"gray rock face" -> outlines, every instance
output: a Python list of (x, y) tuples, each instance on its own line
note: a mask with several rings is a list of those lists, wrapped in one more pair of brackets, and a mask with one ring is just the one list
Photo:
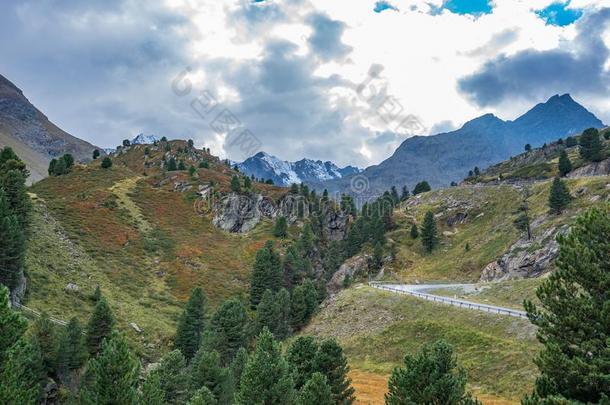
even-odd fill
[(608, 159), (598, 162), (594, 162), (578, 168), (569, 173), (566, 177), (572, 178), (607, 175), (610, 174), (610, 159)]
[(326, 285), (329, 292), (334, 293), (338, 292), (343, 286), (344, 281), (347, 276), (353, 278), (358, 275), (363, 274), (368, 271), (368, 264), (370, 257), (369, 255), (357, 255), (345, 261), (333, 275)]
[(523, 238), (518, 240), (500, 259), (487, 265), (483, 270), (480, 279), (481, 282), (499, 281), (538, 277), (550, 269), (550, 265), (558, 255), (559, 251), (559, 246), (556, 240), (556, 235), (567, 233), (567, 227), (560, 228), (551, 228), (542, 234), (529, 240)]
[(344, 214), (341, 212), (333, 210), (328, 210), (325, 216), (324, 225), (326, 229), (327, 235), (328, 240), (333, 241), (338, 241), (343, 239), (346, 235), (347, 227), (349, 216)]
[(27, 285), (27, 281), (23, 271), (20, 273), (19, 278), (17, 285), (10, 293), (9, 299), (12, 307), (19, 306), (21, 303), (25, 295)]
[(260, 222), (263, 217), (274, 218), (277, 212), (271, 200), (258, 194), (243, 194), (231, 193), (223, 198), (214, 208), (215, 214), (213, 221), (214, 226), (229, 232), (240, 233), (244, 233), (248, 232), (252, 229)]

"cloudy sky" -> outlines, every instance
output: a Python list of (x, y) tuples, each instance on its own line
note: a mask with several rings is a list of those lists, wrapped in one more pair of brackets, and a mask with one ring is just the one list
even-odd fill
[(492, 112), (504, 119), (512, 119), (555, 94), (569, 93), (608, 124), (610, 120), (610, 9), (608, 0), (385, 0), (157, 0), (25, 0), (0, 2), (0, 73), (20, 87), (29, 99), (63, 129), (100, 146), (110, 147), (141, 132), (174, 138), (193, 138), (198, 146), (210, 147), (215, 154), (240, 161), (257, 148), (292, 161), (306, 157), (362, 166), (380, 163), (407, 137), (448, 131), (483, 113)]

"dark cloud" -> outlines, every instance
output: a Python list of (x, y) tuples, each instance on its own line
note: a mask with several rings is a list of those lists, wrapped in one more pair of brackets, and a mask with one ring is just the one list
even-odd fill
[(502, 56), (485, 64), (480, 71), (459, 80), (459, 89), (480, 106), (493, 106), (514, 98), (523, 98), (531, 100), (539, 100), (556, 93), (570, 93), (578, 95), (605, 95), (610, 89), (610, 76), (604, 67), (610, 53), (603, 40), (602, 35), (610, 19), (610, 7), (584, 17), (577, 23), (578, 34), (572, 43), (563, 43), (559, 48), (545, 51), (526, 50), (510, 56)]
[(352, 48), (342, 43), (341, 39), (346, 25), (340, 21), (330, 19), (326, 14), (314, 13), (308, 19), (313, 31), (312, 35), (309, 37), (308, 41), (313, 51), (322, 59), (327, 61), (335, 59), (342, 60), (345, 56), (351, 52)]

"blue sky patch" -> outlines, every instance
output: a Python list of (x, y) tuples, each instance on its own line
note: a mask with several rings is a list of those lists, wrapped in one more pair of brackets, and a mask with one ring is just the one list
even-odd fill
[(484, 14), (488, 14), (492, 12), (492, 5), (490, 4), (490, 0), (449, 0), (445, 1), (441, 9), (446, 9), (454, 13), (463, 15), (464, 14), (468, 14), (477, 16)]
[(570, 1), (565, 2), (556, 2), (541, 10), (536, 11), (536, 14), (545, 21), (548, 25), (565, 26), (569, 25), (576, 21), (583, 15), (583, 11), (580, 9), (568, 8)]
[(376, 13), (380, 13), (383, 11), (387, 10), (391, 10), (398, 11), (398, 9), (387, 1), (376, 1), (374, 10)]

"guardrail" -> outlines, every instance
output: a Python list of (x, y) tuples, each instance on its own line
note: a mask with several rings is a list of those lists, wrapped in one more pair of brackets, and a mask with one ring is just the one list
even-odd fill
[[(15, 304), (14, 307), (24, 312), (32, 315), (36, 317), (40, 317), (41, 313), (33, 309), (32, 309), (20, 304)], [(49, 317), (50, 321), (54, 323), (62, 326), (66, 326), (67, 322), (63, 320), (51, 317)]]
[(390, 285), (377, 282), (369, 282), (369, 286), (375, 288), (401, 294), (409, 295), (421, 298), (429, 301), (441, 303), (458, 307), (476, 310), (491, 313), (510, 316), (524, 319), (528, 319), (526, 312), (515, 310), (482, 304), (440, 296), (404, 289), (394, 288)]

